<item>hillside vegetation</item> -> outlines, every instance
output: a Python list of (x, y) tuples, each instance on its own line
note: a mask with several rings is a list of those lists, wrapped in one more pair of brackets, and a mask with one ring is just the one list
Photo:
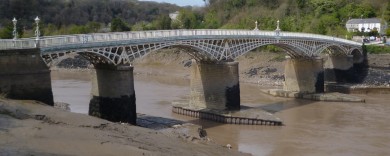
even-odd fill
[(115, 18), (120, 19), (131, 25), (143, 21), (152, 21), (162, 14), (169, 14), (180, 9), (178, 6), (166, 3), (146, 2), (140, 2), (136, 0), (1, 0), (0, 7), (0, 38), (12, 38), (12, 23), (11, 21), (15, 16), (18, 20), (18, 24), (19, 34), (24, 35), (20, 37), (28, 37), (33, 35), (33, 33), (28, 31), (34, 28), (34, 20), (37, 15), (41, 18), (41, 24), (43, 35), (71, 34), (78, 33), (83, 33), (96, 32), (102, 28), (107, 27)]
[[(37, 14), (43, 19), (42, 30), (44, 35), (86, 33), (104, 31), (131, 31), (165, 29), (215, 29), (219, 28), (228, 29), (254, 29), (256, 20), (260, 30), (275, 30), (277, 20), (280, 20), (281, 27), (282, 31), (304, 32), (328, 35), (342, 37), (355, 35), (347, 32), (345, 28), (346, 21), (351, 18), (371, 18), (375, 17), (383, 19), (383, 22), (390, 23), (390, 4), (389, 0), (205, 0), (206, 6), (202, 8), (180, 7), (164, 3), (163, 4), (151, 2), (139, 2), (136, 0), (3, 0), (0, 4), (0, 25), (4, 25), (0, 32), (0, 38), (12, 38), (12, 25), (11, 20), (14, 16), (20, 19), (19, 33), (26, 37), (32, 36), (33, 20)], [(168, 17), (169, 12), (179, 11), (179, 15), (177, 20), (172, 20)], [(390, 36), (390, 29), (387, 29), (387, 35)]]
[(217, 28), (228, 28), (253, 29), (255, 20), (259, 22), (259, 29), (266, 30), (274, 30), (276, 27), (276, 21), (280, 19), (281, 25), (281, 29), (285, 31), (305, 32), (330, 35), (345, 36), (347, 32), (345, 28), (346, 21), (350, 18), (372, 18), (374, 17), (381, 18), (390, 23), (390, 5), (388, 0), (209, 0), (208, 5), (205, 10), (205, 26)]

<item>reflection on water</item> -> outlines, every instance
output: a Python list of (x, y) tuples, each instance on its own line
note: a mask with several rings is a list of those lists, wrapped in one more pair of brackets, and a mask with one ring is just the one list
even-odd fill
[[(153, 76), (138, 76), (135, 77), (135, 85), (137, 104), (137, 112), (145, 114), (181, 120), (199, 124), (206, 128), (208, 135), (216, 142), (223, 145), (230, 144), (235, 148), (241, 151), (251, 153), (255, 155), (359, 155), (363, 156), (370, 155), (390, 155), (390, 124), (389, 120), (390, 106), (388, 103), (390, 96), (384, 95), (359, 95), (366, 99), (366, 103), (318, 102), (314, 101), (278, 98), (273, 97), (260, 93), (258, 86), (245, 84), (241, 84), (241, 100), (243, 105), (262, 108), (270, 112), (274, 113), (284, 121), (285, 126), (280, 127), (240, 125), (226, 125), (184, 116), (173, 114), (170, 106), (172, 101), (184, 101), (188, 99), (189, 89), (189, 81), (184, 79), (176, 79)], [(55, 101), (69, 103), (72, 112), (84, 113), (87, 114), (90, 95), (90, 90), (91, 86), (88, 73), (64, 73), (52, 72), (53, 82), (52, 82)]]

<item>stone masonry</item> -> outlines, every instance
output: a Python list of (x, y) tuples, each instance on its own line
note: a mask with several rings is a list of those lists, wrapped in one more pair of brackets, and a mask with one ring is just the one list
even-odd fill
[(104, 64), (95, 64), (95, 71), (92, 77), (92, 89), (91, 93), (92, 97), (90, 101), (89, 108), (89, 115), (90, 115), (105, 119), (115, 122), (126, 122), (135, 125), (137, 116), (136, 113), (136, 102), (134, 86), (133, 67), (126, 65), (116, 66)]
[(285, 66), (285, 75), (284, 90), (287, 91), (297, 92), (304, 93), (319, 93), (324, 92), (324, 78), (323, 59), (318, 57), (314, 58), (297, 58), (293, 59), (287, 55)]
[(191, 90), (190, 97), (190, 107), (197, 108), (204, 108), (220, 110), (240, 110), (240, 98), (239, 79), (238, 62), (197, 62), (193, 60), (191, 75), (191, 82), (190, 86)]
[(49, 105), (54, 105), (53, 96), (51, 85), (50, 71), (40, 56), (40, 49), (18, 49), (16, 50), (0, 50), (0, 93), (7, 98), (16, 99), (31, 100), (35, 100), (40, 101)]

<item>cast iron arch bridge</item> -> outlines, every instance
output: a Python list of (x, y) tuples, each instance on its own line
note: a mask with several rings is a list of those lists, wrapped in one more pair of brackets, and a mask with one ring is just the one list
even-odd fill
[(362, 47), (361, 43), (334, 37), (314, 34), (274, 31), (244, 30), (231, 30), (211, 29), (207, 30), (201, 29), (196, 30), (165, 30), (147, 31), (125, 32), (102, 33), (86, 34), (51, 36), (42, 37), (37, 40), (34, 38), (26, 38), (14, 40), (0, 40), (0, 49), (22, 49), (39, 48), (41, 52), (41, 56), (47, 65), (51, 66), (56, 64), (62, 60), (68, 53), (79, 53), (88, 59), (93, 63), (104, 63), (116, 65), (125, 64), (129, 64), (134, 60), (142, 57), (153, 51), (168, 47), (177, 46), (182, 47), (191, 48), (189, 54), (198, 60), (203, 60), (224, 61), (229, 62), (234, 60), (238, 57), (252, 50), (265, 45), (274, 45), (285, 50), (290, 57), (295, 58), (312, 58), (318, 56), (323, 52), (334, 55), (350, 55), (354, 53), (362, 54)]
[[(228, 117), (202, 112), (198, 110), (240, 110), (240, 95), (238, 62), (233, 62), (236, 58), (256, 48), (267, 45), (274, 45), (285, 50), (287, 54), (285, 65), (285, 78), (283, 90), (291, 92), (311, 93), (324, 92), (324, 79), (339, 81), (340, 73), (357, 73), (345, 71), (353, 70), (355, 66), (360, 69), (362, 60), (355, 60), (355, 56), (363, 56), (362, 44), (335, 37), (304, 33), (282, 32), (278, 29), (274, 31), (244, 30), (166, 30), (86, 34), (55, 36), (48, 36), (37, 38), (7, 39), (0, 39), (0, 76), (0, 92), (10, 92), (14, 97), (26, 99), (34, 99), (54, 104), (51, 88), (49, 66), (53, 66), (72, 53), (77, 53), (85, 57), (94, 64), (95, 70), (92, 77), (92, 84), (89, 114), (112, 121), (122, 121), (136, 124), (136, 110), (133, 68), (131, 64), (135, 59), (144, 57), (151, 52), (164, 48), (177, 46), (190, 49), (186, 51), (195, 59), (191, 68), (190, 99), (187, 106), (175, 105), (172, 110), (176, 113), (228, 123), (272, 123), (280, 126), (280, 121), (268, 121), (268, 119), (233, 117)], [(320, 56), (321, 52), (329, 54), (326, 64)], [(34, 55), (41, 55), (42, 59)], [(325, 69), (331, 72), (326, 73)]]

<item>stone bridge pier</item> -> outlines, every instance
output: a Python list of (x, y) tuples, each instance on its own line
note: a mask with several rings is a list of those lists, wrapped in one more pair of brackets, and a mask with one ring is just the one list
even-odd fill
[(190, 107), (195, 108), (204, 108), (218, 110), (240, 110), (240, 92), (239, 79), (238, 62), (214, 62), (198, 61), (192, 60), (191, 78), (190, 87), (191, 91), (190, 96)]
[(319, 93), (324, 92), (324, 76), (323, 59), (319, 57), (309, 58), (292, 58), (286, 55), (285, 70), (285, 79), (284, 86), (283, 90), (288, 91), (303, 93)]
[(328, 54), (327, 56), (326, 54), (326, 60), (324, 64), (325, 72), (325, 81), (330, 82), (343, 83), (352, 81), (356, 75), (353, 70), (353, 66), (354, 64), (352, 55), (337, 55), (333, 56)]
[(14, 50), (0, 50), (0, 96), (13, 99), (32, 100), (37, 100), (52, 106), (54, 105), (53, 96), (51, 85), (50, 71), (40, 56), (40, 49), (16, 49)]
[(95, 64), (95, 70), (92, 76), (92, 83), (91, 98), (89, 106), (89, 115), (95, 116), (101, 118), (111, 121), (116, 122), (126, 122), (135, 125), (137, 116), (136, 115), (136, 102), (134, 86), (133, 67), (128, 65), (123, 65), (117, 66), (105, 64)]
[(338, 83), (358, 83), (364, 80), (368, 73), (367, 69), (368, 65), (366, 56), (354, 53), (356, 54), (354, 55), (337, 55), (335, 56), (331, 55), (327, 55), (326, 61), (324, 65), (325, 71), (325, 81), (327, 82)]

